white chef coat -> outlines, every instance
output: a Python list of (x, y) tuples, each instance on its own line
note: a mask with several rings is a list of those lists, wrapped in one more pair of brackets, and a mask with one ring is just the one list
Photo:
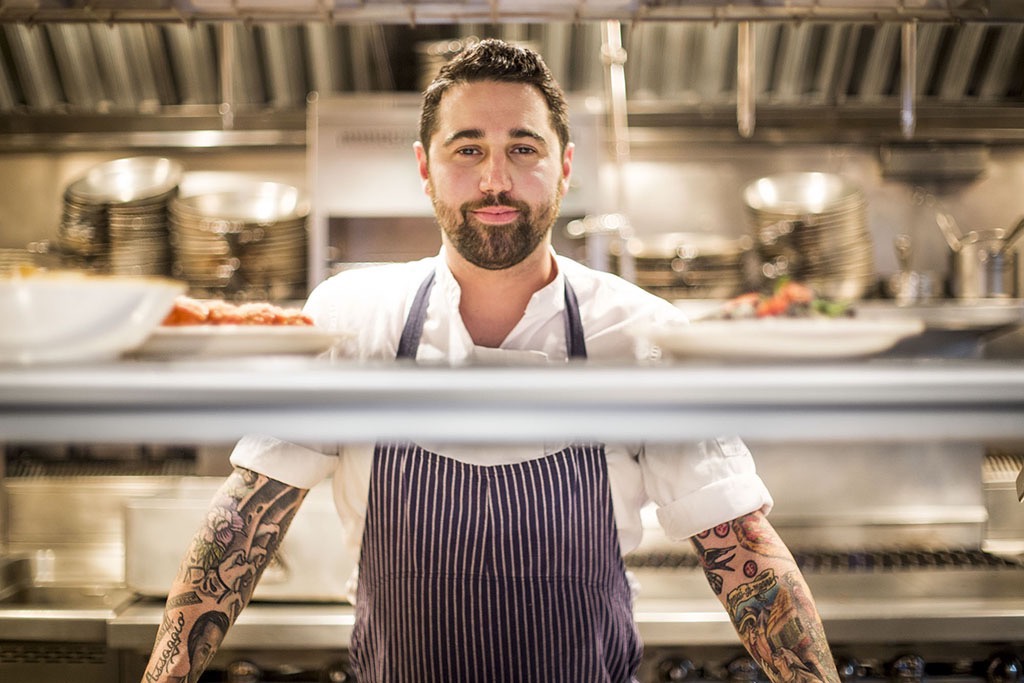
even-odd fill
[[(523, 316), (497, 350), (475, 346), (459, 315), (460, 289), (442, 254), (415, 262), (345, 270), (323, 282), (311, 294), (303, 310), (323, 329), (344, 334), (347, 340), (334, 352), (343, 357), (361, 360), (395, 359), (401, 333), (416, 292), (431, 269), (437, 274), (416, 359), (449, 363), (542, 362), (566, 360), (564, 278), (568, 278), (578, 299), (589, 361), (628, 361), (652, 351), (640, 348), (628, 331), (634, 325), (684, 317), (677, 307), (612, 274), (593, 270), (562, 256), (555, 256), (558, 272), (554, 280), (531, 297)], [(730, 436), (698, 443), (666, 445), (606, 444), (606, 453), (615, 516), (623, 554), (637, 547), (643, 534), (640, 509), (651, 500), (657, 505), (658, 520), (669, 538), (685, 539), (698, 532), (759, 509), (768, 512), (773, 500), (756, 472), (752, 456), (741, 440)], [(241, 439), (230, 456), (232, 463), (297, 487), (310, 488), (331, 476), (335, 501), (350, 550), (357, 556), (366, 514), (373, 444), (346, 444), (324, 448), (285, 442), (271, 436), (253, 435)], [(565, 443), (517, 445), (420, 443), (425, 449), (478, 465), (506, 464), (546, 456), (565, 448)]]

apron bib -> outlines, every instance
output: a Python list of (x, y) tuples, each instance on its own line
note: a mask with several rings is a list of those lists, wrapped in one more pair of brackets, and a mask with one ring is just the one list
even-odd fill
[[(621, 556), (603, 445), (572, 445), (555, 454), (519, 463), (483, 467), (463, 462), (406, 443), (376, 445), (358, 573), (356, 620), (349, 657), (359, 682), (530, 683), (628, 682), (633, 680), (643, 653), (633, 617), (630, 590)], [(415, 358), (433, 282), (433, 272), (418, 290), (399, 345), (398, 358)], [(567, 349), (569, 357), (586, 358), (577, 300), (566, 280)]]

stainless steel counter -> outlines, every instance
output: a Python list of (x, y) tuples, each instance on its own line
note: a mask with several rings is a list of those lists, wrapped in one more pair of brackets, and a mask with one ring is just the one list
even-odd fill
[[(989, 642), (1012, 641), (1024, 638), (1024, 593), (1020, 586), (1020, 570), (993, 571), (953, 570), (886, 575), (806, 575), (830, 639), (833, 643), (950, 642)], [(723, 607), (714, 597), (700, 571), (671, 571), (662, 576), (640, 573), (640, 583), (653, 589), (647, 595), (642, 587), (634, 612), (645, 646), (698, 645), (739, 645), (738, 639)], [(354, 607), (341, 604), (286, 604), (253, 603), (243, 612), (225, 640), (224, 648), (330, 649), (347, 647), (354, 622)], [(162, 605), (150, 600), (130, 605), (108, 623), (108, 646), (131, 651), (145, 651), (151, 647), (162, 612)]]
[(230, 442), (247, 433), (268, 433), (286, 439), (310, 442), (416, 438), (455, 441), (505, 441), (567, 439), (674, 441), (734, 434), (758, 440), (917, 440), (934, 441), (1018, 439), (1024, 437), (1024, 363), (1014, 360), (876, 358), (872, 360), (775, 364), (693, 362), (619, 366), (593, 364), (538, 367), (418, 367), (395, 364), (363, 365), (282, 356), (226, 360), (126, 361), (105, 364), (9, 367), (0, 372), (0, 433), (11, 442), (117, 441), (122, 442)]

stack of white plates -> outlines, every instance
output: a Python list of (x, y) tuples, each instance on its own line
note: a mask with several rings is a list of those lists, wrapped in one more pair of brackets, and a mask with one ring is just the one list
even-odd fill
[(741, 293), (748, 287), (748, 268), (751, 239), (747, 238), (731, 239), (723, 236), (701, 233), (665, 233), (643, 238), (635, 237), (611, 243), (613, 267), (618, 267), (625, 249), (632, 259), (636, 284), (667, 299), (705, 298), (728, 298)]
[(875, 285), (873, 246), (867, 223), (867, 204), (861, 189), (841, 176), (816, 172), (780, 174), (759, 179), (745, 187), (743, 197), (752, 219), (756, 251), (760, 259), (762, 275), (767, 281), (785, 277), (810, 285), (820, 296), (849, 300), (862, 298)]
[(241, 181), (233, 189), (176, 198), (170, 203), (171, 246), (173, 257), (172, 274), (188, 282), (192, 296), (241, 300), (284, 300), (304, 297), (306, 288), (307, 228), (308, 205), (296, 187), (275, 182)]
[(69, 185), (65, 190), (62, 220), (58, 230), (58, 245), (67, 265), (122, 275), (163, 275), (170, 273), (170, 255), (168, 243), (168, 203), (177, 193), (183, 170), (179, 163), (160, 157), (130, 157), (97, 165)]

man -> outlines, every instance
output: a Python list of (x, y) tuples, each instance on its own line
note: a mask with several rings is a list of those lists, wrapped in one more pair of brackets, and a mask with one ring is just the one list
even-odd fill
[[(172, 587), (146, 680), (164, 680), (195, 667), (181, 645), (206, 612), (225, 612), (232, 622), (249, 599), (261, 571), (310, 487), (330, 476), (350, 547), (359, 555), (351, 660), (360, 681), (625, 682), (634, 678), (641, 653), (622, 556), (641, 540), (640, 508), (650, 499), (659, 505), (659, 517), (669, 536), (692, 539), (710, 583), (757, 663), (776, 681), (839, 681), (816, 609), (792, 557), (764, 516), (772, 502), (743, 443), (732, 438), (672, 449), (569, 443), (511, 447), (394, 443), (326, 452), (255, 435), (241, 440), (231, 457), (234, 468)], [(305, 309), (323, 328), (351, 332), (346, 357), (449, 362), (520, 362), (634, 358), (629, 325), (680, 316), (675, 307), (610, 274), (596, 272), (552, 253), (551, 229), (568, 186), (573, 158), (564, 97), (537, 54), (488, 39), (445, 66), (425, 95), (415, 159), (443, 235), (439, 257), (341, 273), (314, 290)]]

